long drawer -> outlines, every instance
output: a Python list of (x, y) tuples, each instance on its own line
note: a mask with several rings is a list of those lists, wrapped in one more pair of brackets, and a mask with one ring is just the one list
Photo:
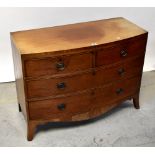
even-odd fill
[(28, 81), (26, 82), (27, 92), (28, 99), (35, 98), (45, 97), (58, 95), (75, 92), (76, 91), (80, 91), (91, 88), (100, 86), (105, 84), (114, 80), (121, 80), (130, 77), (132, 77), (142, 72), (143, 61), (143, 57), (139, 57), (128, 61), (113, 65), (109, 67), (105, 68), (100, 68), (96, 69), (95, 73), (93, 72), (88, 72), (84, 74), (80, 74), (72, 76), (68, 76), (60, 78), (56, 78), (44, 79)]
[(44, 100), (29, 102), (29, 106), (30, 116), (31, 119), (53, 119), (58, 121), (62, 121), (66, 120), (73, 119), (75, 115), (77, 115), (81, 113), (86, 113), (92, 111), (94, 108), (99, 107), (102, 109), (104, 108), (104, 105), (108, 111), (107, 106), (111, 107), (112, 102), (122, 99), (134, 93), (139, 90), (140, 82), (140, 76), (127, 80), (120, 81), (113, 83), (109, 84), (103, 87), (92, 89), (83, 93), (78, 94), (70, 96), (63, 97), (50, 99), (48, 100)]

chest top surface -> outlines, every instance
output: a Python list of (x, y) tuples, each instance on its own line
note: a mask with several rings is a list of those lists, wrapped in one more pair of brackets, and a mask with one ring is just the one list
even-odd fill
[(80, 23), (61, 26), (59, 26), (44, 28), (29, 30), (13, 32), (11, 34), (11, 38), (21, 54), (30, 54), (37, 53), (52, 52), (65, 50), (81, 48), (88, 47), (93, 45), (97, 45), (104, 44), (121, 40), (140, 35), (145, 33), (147, 32), (143, 29), (134, 24), (127, 20), (121, 17), (117, 17), (119, 18), (114, 18), (89, 22)]

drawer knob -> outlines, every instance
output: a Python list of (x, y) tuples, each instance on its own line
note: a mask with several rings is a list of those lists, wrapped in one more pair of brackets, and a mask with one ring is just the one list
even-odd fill
[(62, 111), (63, 110), (67, 107), (66, 106), (64, 103), (60, 103), (62, 104), (57, 105), (57, 108)]
[(64, 62), (59, 62), (56, 64), (56, 68), (61, 71), (65, 69), (65, 67)]
[(123, 57), (125, 57), (129, 54), (124, 50), (123, 49), (120, 53), (120, 55)]
[(59, 89), (64, 89), (66, 86), (67, 85), (63, 82), (59, 83), (57, 85), (58, 90)]
[(123, 76), (125, 72), (124, 68), (120, 68), (118, 71), (118, 74), (122, 76), (122, 74)]
[(124, 90), (122, 88), (118, 88), (116, 91), (116, 92), (118, 95), (123, 93)]

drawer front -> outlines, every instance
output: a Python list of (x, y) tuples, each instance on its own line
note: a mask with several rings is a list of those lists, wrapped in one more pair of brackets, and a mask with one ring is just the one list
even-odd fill
[(122, 80), (126, 78), (132, 77), (138, 75), (140, 75), (142, 73), (144, 60), (144, 56), (140, 57), (139, 57), (126, 61), (120, 63), (104, 69), (101, 68), (96, 71), (95, 80), (94, 78), (94, 82), (98, 87), (98, 85), (102, 85), (109, 82), (118, 80)]
[[(29, 106), (30, 116), (31, 119), (53, 119), (59, 121), (79, 120), (88, 119), (95, 116), (89, 114), (89, 112), (92, 113), (93, 109), (99, 106), (102, 110), (105, 106), (107, 110), (107, 105), (108, 103), (110, 108), (112, 103), (113, 102), (122, 99), (128, 96), (133, 94), (139, 89), (140, 83), (140, 77), (136, 77), (131, 79), (118, 82), (109, 84), (103, 88), (93, 89), (90, 92), (78, 94), (78, 95), (67, 97), (58, 98), (47, 100), (29, 102)], [(85, 114), (82, 118), (80, 114)]]
[(43, 97), (53, 96), (62, 94), (69, 93), (73, 92), (90, 88), (92, 85), (92, 74), (90, 71), (89, 73), (74, 75), (76, 76), (65, 77), (59, 78), (43, 79), (31, 81), (28, 81), (26, 85), (27, 85), (27, 94), (28, 98), (32, 98)]
[(92, 103), (93, 101), (92, 107), (89, 112), (84, 112), (76, 114), (75, 114), (70, 118), (72, 121), (76, 121), (85, 120), (96, 117), (110, 110), (118, 105), (122, 102), (127, 99), (131, 99), (134, 94), (138, 91), (139, 91), (141, 77), (139, 76), (136, 77), (131, 79), (121, 81), (114, 83), (112, 83), (108, 86), (101, 88), (95, 90), (93, 94), (92, 92)]
[(125, 78), (132, 77), (136, 75), (140, 75), (142, 71), (143, 61), (143, 57), (141, 57), (128, 61), (124, 62), (126, 63), (122, 63), (103, 69), (101, 68), (96, 71), (96, 74), (92, 74), (92, 72), (76, 75), (68, 77), (56, 78), (47, 79), (43, 79), (31, 81), (27, 81), (26, 83), (27, 91), (27, 95), (29, 99), (34, 98), (53, 96), (68, 93), (72, 93), (78, 91), (95, 87), (106, 84), (106, 83), (111, 82), (115, 80), (120, 80)]
[(117, 43), (115, 46), (108, 48), (100, 50), (97, 51), (96, 60), (96, 66), (108, 65), (113, 63), (121, 61), (125, 61), (125, 60), (136, 56), (140, 56), (144, 55), (146, 46), (146, 39), (143, 38), (135, 41), (131, 41), (127, 43), (123, 43), (123, 41), (121, 45), (117, 45)]
[[(120, 100), (120, 99), (133, 94), (137, 91), (139, 90), (140, 86), (141, 76), (139, 76), (129, 79), (121, 80), (117, 82), (111, 83), (111, 86), (103, 87), (96, 89), (95, 94), (94, 94), (96, 98), (96, 103), (99, 103), (95, 105), (98, 106), (108, 104), (111, 102), (118, 100)], [(104, 100), (104, 104), (103, 102)]]
[(92, 66), (92, 54), (90, 53), (86, 53), (82, 54), (76, 54), (65, 56), (61, 56), (53, 58), (39, 59), (25, 60), (25, 76), (28, 77), (34, 77), (50, 75), (57, 74), (62, 74), (79, 71), (91, 68)]
[(67, 117), (69, 117), (80, 112), (85, 113), (83, 112), (89, 111), (92, 107), (91, 93), (89, 91), (88, 93), (84, 93), (80, 95), (78, 95), (62, 98), (53, 99), (49, 100), (37, 101), (31, 102), (29, 103), (30, 117), (32, 119), (48, 119), (52, 118), (56, 119), (60, 119), (61, 122), (61, 119), (70, 119)]

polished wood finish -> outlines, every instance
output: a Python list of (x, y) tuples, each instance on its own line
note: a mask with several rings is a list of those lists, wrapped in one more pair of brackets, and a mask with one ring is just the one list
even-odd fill
[[(55, 98), (48, 100), (44, 100), (29, 102), (30, 113), (30, 117), (32, 120), (41, 119), (52, 119), (62, 121), (71, 121), (73, 116), (81, 113), (85, 113), (93, 110), (95, 105), (95, 107), (102, 106), (103, 108), (105, 104), (109, 104), (112, 100), (116, 101), (127, 96), (128, 96), (133, 93), (138, 91), (139, 81), (140, 81), (140, 77), (139, 76), (137, 77), (129, 80), (125, 80), (119, 81), (115, 83), (111, 83), (102, 87), (94, 89), (89, 90), (84, 92), (77, 93), (76, 95), (72, 95), (67, 97), (61, 97)], [(64, 104), (66, 106), (62, 109), (57, 108), (60, 104)], [(120, 89), (122, 89), (122, 92), (116, 92)], [(92, 117), (94, 116), (90, 116), (90, 118)]]
[[(134, 39), (130, 40), (126, 43), (121, 42), (123, 43), (121, 45), (117, 45), (117, 44), (111, 47), (106, 48), (104, 49), (100, 49), (97, 53), (97, 57), (96, 66), (105, 65), (106, 65), (120, 61), (126, 61), (126, 59), (129, 59), (138, 55), (142, 55), (140, 54), (145, 53), (146, 37), (141, 37)], [(136, 45), (135, 43), (136, 41)]]
[(74, 24), (67, 25), (63, 26), (57, 26), (49, 28), (44, 28), (32, 30), (20, 31), (11, 33), (21, 54), (31, 54), (48, 52), (52, 52), (66, 50), (81, 48), (87, 47), (91, 47), (95, 43), (99, 45), (117, 41), (118, 40), (122, 40), (146, 33), (146, 31), (127, 20), (123, 20), (125, 19), (120, 17), (121, 18), (116, 18), (104, 20)]
[[(45, 79), (44, 78), (33, 80), (29, 80), (26, 82), (27, 92), (27, 96), (30, 101), (32, 98), (45, 97), (58, 95), (75, 92), (76, 91), (80, 91), (98, 86), (103, 85), (114, 80), (118, 80), (130, 77), (136, 76), (136, 75), (141, 73), (142, 72), (142, 68), (141, 67), (143, 64), (144, 59), (143, 56), (141, 57), (135, 58), (124, 63), (115, 64), (115, 65), (106, 68), (102, 67), (95, 70), (95, 77), (93, 73), (94, 70), (80, 74), (72, 75), (64, 77), (53, 78), (49, 78)], [(59, 85), (63, 85), (62, 87), (58, 87)]]
[(123, 18), (113, 18), (111, 19), (82, 23), (60, 26), (15, 32), (11, 33), (12, 46), (16, 81), (17, 94), (19, 107), (19, 111), (22, 111), (27, 121), (27, 140), (32, 140), (37, 126), (52, 121), (54, 122), (79, 121), (90, 119), (101, 115), (102, 114), (115, 107), (124, 101), (129, 99), (133, 99), (134, 108), (139, 109), (139, 101), (140, 85), (146, 48), (147, 38), (148, 33), (141, 28)]
[(27, 127), (27, 132), (28, 130), (27, 135), (27, 140), (30, 141), (32, 140), (35, 132), (37, 123), (30, 120), (29, 122), (28, 120)]
[(25, 92), (24, 77), (24, 65), (23, 67), (21, 56), (18, 50), (15, 45), (12, 41), (11, 39), (12, 51), (13, 51), (12, 54), (14, 62), (14, 71), (16, 82), (16, 87), (17, 95), (18, 103), (19, 111), (21, 111), (21, 109), (26, 120), (29, 120), (28, 109), (28, 105), (26, 101)]
[[(70, 73), (82, 70), (84, 70), (88, 69), (92, 67), (92, 54), (88, 53), (84, 53), (84, 54), (61, 56), (53, 58), (51, 57), (39, 59), (34, 59), (25, 61), (26, 78), (27, 77), (34, 77), (57, 74), (61, 74)], [(64, 64), (63, 65), (59, 67), (60, 64)]]

